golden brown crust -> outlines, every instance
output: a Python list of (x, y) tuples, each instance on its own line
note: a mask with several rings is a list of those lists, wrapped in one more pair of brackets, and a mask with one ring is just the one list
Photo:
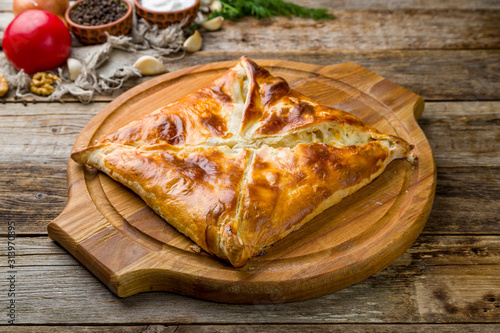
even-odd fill
[(401, 138), (381, 133), (354, 116), (343, 111), (321, 105), (291, 89), (285, 80), (274, 76), (243, 56), (237, 64), (209, 86), (191, 94), (128, 125), (105, 138), (95, 146), (74, 150), (71, 157), (77, 162), (95, 167), (134, 190), (157, 213), (207, 251), (240, 267), (263, 249), (300, 227), (327, 208), (363, 187), (377, 177), (394, 158), (409, 158), (411, 147)]
[[(248, 253), (259, 253), (267, 244), (271, 244), (282, 238), (308, 221), (308, 217), (326, 200), (331, 200), (330, 206), (339, 202), (360, 184), (367, 184), (385, 168), (389, 152), (387, 147), (378, 141), (359, 146), (337, 147), (325, 144), (315, 143), (310, 145), (299, 144), (293, 149), (264, 147), (257, 152), (246, 180), (242, 200), (238, 225), (235, 228), (246, 247)], [(330, 199), (341, 192), (336, 198)]]
[(191, 145), (201, 143), (210, 137), (222, 137), (227, 133), (226, 120), (230, 116), (231, 104), (230, 99), (226, 95), (214, 90), (209, 87), (189, 95), (182, 99), (170, 105), (159, 110), (155, 113), (140, 119), (123, 128), (119, 131), (106, 137), (102, 142), (111, 143), (120, 143), (128, 145), (149, 144), (155, 144), (166, 143), (178, 146), (186, 144)]
[(346, 112), (320, 104), (290, 88), (287, 82), (282, 78), (273, 76), (266, 70), (260, 67), (251, 60), (246, 60), (245, 66), (252, 79), (249, 84), (248, 99), (252, 102), (248, 102), (242, 121), (241, 129), (245, 137), (258, 137), (285, 133), (309, 126), (326, 122), (354, 126), (364, 131), (377, 131), (356, 117)]
[[(192, 239), (205, 250), (225, 259), (226, 255), (219, 247), (219, 230), (235, 219), (238, 198), (243, 180), (243, 175), (249, 153), (246, 149), (234, 151), (218, 147), (202, 147), (178, 149), (169, 145), (156, 146), (153, 151), (147, 148), (137, 149), (119, 144), (103, 145), (96, 149), (87, 151), (86, 163), (104, 172), (114, 179), (134, 190), (151, 208), (181, 232)], [(77, 160), (81, 158), (77, 153), (71, 157)]]
[(177, 101), (155, 111), (149, 115), (132, 122), (118, 131), (109, 135), (102, 140), (103, 143), (118, 143), (137, 146), (167, 143), (176, 146), (203, 144), (208, 138), (224, 138), (231, 135), (228, 127), (236, 105), (242, 102), (242, 89), (238, 71), (232, 68), (209, 86), (194, 92)]

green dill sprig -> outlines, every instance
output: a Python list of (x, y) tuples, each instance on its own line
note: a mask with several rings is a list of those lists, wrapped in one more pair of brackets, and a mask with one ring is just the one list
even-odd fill
[(219, 16), (223, 16), (225, 19), (235, 21), (244, 16), (252, 16), (261, 19), (279, 16), (310, 18), (315, 20), (326, 19), (335, 19), (333, 15), (328, 13), (327, 9), (321, 8), (307, 8), (288, 2), (281, 0), (220, 0), (223, 9), (220, 11), (213, 12), (210, 17), (211, 18)]

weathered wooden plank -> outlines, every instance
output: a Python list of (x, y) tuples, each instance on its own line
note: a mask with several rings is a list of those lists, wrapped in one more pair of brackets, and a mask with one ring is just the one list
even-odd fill
[[(18, 317), (15, 321), (19, 324), (39, 324), (44, 323), (82, 325), (91, 324), (143, 324), (147, 323), (210, 324), (322, 324), (345, 323), (427, 323), (442, 317), (446, 322), (463, 323), (486, 322), (496, 323), (500, 322), (500, 240), (499, 236), (454, 236), (422, 235), (410, 249), (386, 269), (363, 282), (326, 296), (302, 302), (274, 305), (232, 305), (209, 302), (167, 293), (145, 293), (122, 299), (116, 297), (103, 286), (99, 281), (54, 243), (45, 237), (17, 237), (17, 283), (16, 301)], [(0, 282), (0, 290), (5, 290), (7, 283), (3, 278)], [(5, 258), (5, 245), (0, 250), (0, 257)]]
[(8, 226), (7, 221), (14, 223), (18, 234), (46, 234), (46, 230), (47, 224), (58, 216), (66, 205), (68, 189), (66, 177), (66, 167), (61, 165), (60, 167), (39, 165), (34, 166), (30, 165), (22, 165), (8, 166), (0, 164), (0, 214), (4, 223), (1, 224), (0, 233), (6, 235)]
[[(498, 157), (500, 150), (500, 135), (498, 122), (500, 102), (443, 102), (439, 103), (428, 103), (420, 122), (433, 148), (438, 167), (437, 193), (431, 214), (424, 233), (485, 233), (500, 234), (500, 171)], [(55, 104), (40, 103), (38, 108), (27, 108), (19, 104), (8, 104), (6, 109), (0, 109), (0, 150), (1, 154), (0, 171), (0, 213), (4, 219), (15, 222), (20, 233), (29, 234), (45, 234), (47, 224), (61, 212), (67, 201), (66, 165), (73, 144), (78, 134), (90, 119), (103, 107), (104, 103), (96, 103), (86, 106), (77, 103)], [(2, 223), (0, 232), (5, 233), (6, 225)]]
[[(397, 332), (420, 333), (436, 332), (437, 333), (488, 333), (495, 332), (500, 330), (500, 324), (390, 324), (339, 324), (289, 325), (275, 325), (271, 324), (265, 325), (246, 325), (242, 324), (234, 325), (171, 325), (130, 326), (24, 326), (16, 325), (15, 332), (50, 333), (71, 333), (75, 331), (85, 333), (99, 332), (150, 333), (232, 333), (236, 332), (243, 333), (277, 333), (300, 332), (308, 333), (317, 332), (339, 332), (362, 333), (390, 333)], [(11, 327), (0, 327), (0, 332), (13, 332)]]
[(500, 10), (458, 10), (454, 9), (438, 10), (416, 9), (391, 9), (389, 10), (358, 10), (354, 11), (338, 10), (333, 11), (337, 19), (330, 21), (315, 21), (308, 19), (293, 18), (292, 20), (283, 17), (261, 20), (245, 18), (238, 22), (226, 21), (223, 29), (217, 32), (204, 34), (204, 51), (235, 51), (245, 52), (257, 49), (266, 52), (278, 49), (282, 51), (380, 50), (397, 49), (453, 49), (500, 48), (500, 39), (497, 33), (500, 29)]
[(6, 12), (12, 11), (12, 6), (13, 0), (0, 0), (0, 11), (8, 11)]
[[(41, 103), (36, 107), (26, 107), (18, 103), (7, 103), (0, 111), (0, 151), (2, 155), (1, 162), (16, 164), (23, 163), (65, 166), (71, 149), (79, 133), (88, 122), (106, 104), (102, 103), (94, 103), (90, 105), (83, 105), (76, 103), (59, 104), (55, 103)], [(500, 151), (499, 116), (500, 102), (470, 102), (464, 103), (446, 102), (444, 103), (427, 103), (425, 112), (419, 122), (431, 144), (437, 163), (439, 167), (463, 166), (498, 165), (498, 155)]]
[(500, 310), (499, 293), (500, 283), (498, 266), (485, 265), (477, 268), (472, 266), (464, 267), (457, 271), (455, 267), (445, 266), (428, 268), (428, 274), (415, 279), (415, 290), (420, 316), (430, 322), (454, 322), (456, 317), (470, 318), (474, 322), (498, 322), (500, 318)]
[[(137, 326), (24, 326), (16, 325), (15, 332), (31, 332), (35, 333), (56, 332), (107, 332), (166, 333), (187, 333), (191, 332), (202, 333), (214, 332), (221, 333), (232, 332), (252, 333), (267, 332), (271, 333), (292, 332), (342, 332), (365, 333), (410, 332), (417, 333), (438, 332), (460, 333), (464, 332), (487, 333), (499, 330), (500, 325), (494, 324), (414, 324), (410, 325), (406, 324), (338, 324), (295, 325), (239, 325), (171, 325), (167, 326), (161, 325)], [(14, 328), (4, 327), (0, 327), (0, 332), (14, 332)]]
[[(423, 232), (429, 234), (437, 233), (454, 234), (500, 234), (500, 167), (453, 167), (451, 168), (438, 168), (438, 178), (436, 195), (429, 219)], [(31, 235), (35, 234), (46, 235), (46, 225), (61, 213), (67, 202), (66, 166), (20, 165), (16, 164), (10, 165), (0, 164), (0, 214), (3, 220), (14, 222), (18, 233)], [(0, 225), (0, 235), (6, 235), (7, 223)]]
[[(432, 0), (391, 0), (387, 1), (381, 0), (371, 0), (369, 1), (355, 0), (290, 0), (289, 1), (305, 7), (318, 7), (339, 10), (375, 9), (500, 9), (499, 1), (491, 0), (442, 0), (438, 1)], [(13, 0), (0, 0), (0, 11), (8, 12), (12, 11), (12, 4)]]
[(169, 327), (161, 325), (151, 326), (142, 325), (134, 326), (119, 326), (121, 325), (113, 326), (26, 326), (16, 325), (14, 326), (0, 326), (0, 332), (13, 332), (36, 333), (70, 333), (74, 332), (85, 333), (102, 333), (100, 332), (109, 333), (150, 333), (157, 332), (173, 333), (176, 326), (171, 326)]
[[(259, 20), (252, 18), (244, 18), (237, 22), (226, 21), (222, 30), (215, 32), (207, 32), (203, 34), (205, 51), (234, 51), (245, 52), (256, 50), (263, 52), (271, 52), (277, 49), (288, 52), (294, 51), (371, 50), (407, 49), (492, 49), (500, 47), (500, 39), (497, 33), (500, 29), (500, 10), (494, 9), (368, 9), (366, 10), (333, 10), (336, 20), (324, 21), (315, 21), (310, 19), (277, 17), (270, 19)], [(4, 30), (13, 17), (12, 13), (0, 11), (0, 31)]]
[(487, 103), (469, 102), (467, 103), (428, 103), (423, 115), (418, 122), (429, 140), (434, 153), (437, 165), (441, 167), (449, 166), (478, 165), (498, 165), (500, 150), (500, 122), (497, 102)]
[[(291, 0), (291, 2), (308, 7), (319, 7), (340, 10), (371, 9), (392, 9), (413, 8), (436, 9), (446, 9), (450, 8), (463, 9), (499, 9), (500, 5), (497, 0), (477, 0), (473, 1), (461, 0), (442, 0), (438, 1), (432, 0), (406, 0), (402, 1), (392, 0), (391, 1), (377, 0), (366, 1), (360, 0)], [(0, 0), (0, 11), (12, 11), (12, 0)]]
[[(150, 332), (260, 331), (265, 332), (301, 331), (378, 332), (408, 331), (423, 332), (495, 332), (500, 330), (498, 270), (498, 239), (481, 236), (492, 233), (498, 235), (498, 178), (498, 103), (428, 103), (421, 124), (433, 144), (439, 166), (437, 197), (428, 224), (416, 245), (386, 270), (364, 282), (318, 300), (287, 305), (238, 307), (215, 304), (164, 293), (152, 293), (131, 299), (121, 300), (114, 297), (84, 269), (62, 249), (46, 241), (45, 237), (19, 237), (32, 243), (22, 243), (19, 248), (22, 267), (19, 284), (21, 309), (18, 314), (24, 323), (63, 325), (67, 323), (134, 325), (115, 330), (108, 326), (23, 326), (28, 331), (102, 331), (144, 331), (146, 322), (159, 324), (145, 328)], [(492, 0), (468, 1), (454, 0), (354, 1), (334, 0), (294, 0), (302, 4), (344, 10), (336, 41), (330, 42), (335, 47), (357, 31), (353, 27), (374, 27), (372, 41), (366, 41), (369, 35), (353, 36), (347, 46), (369, 47), (369, 43), (386, 43), (374, 48), (391, 48), (405, 43), (405, 48), (418, 48), (425, 44), (462, 48), (479, 47), (482, 42), (494, 40), (488, 47), (498, 45), (498, 23), (492, 24), (492, 18), (497, 21), (500, 2)], [(275, 58), (324, 64), (353, 60), (431, 100), (498, 100), (500, 88), (499, 50), (475, 50), (345, 51), (303, 52), (309, 44), (303, 39), (294, 52), (248, 52), (252, 58)], [(32, 118), (35, 125), (16, 124), (11, 116), (3, 113), (5, 105), (0, 106), (0, 215), (4, 221), (4, 211), (27, 233), (45, 233), (46, 222), (59, 213), (66, 199), (65, 163), (74, 138), (92, 114), (85, 114), (68, 137), (41, 135), (43, 143), (33, 150), (37, 140), (28, 141), (27, 135), (39, 136), (33, 129), (43, 120), (43, 111)], [(440, 37), (453, 37), (454, 24), (466, 23), (456, 31), (463, 32), (471, 22), (451, 19), (441, 20), (444, 12), (451, 16), (458, 12), (447, 8), (472, 9), (497, 9), (491, 14), (482, 16), (482, 11), (473, 13), (473, 34), (484, 25), (493, 35), (478, 37), (478, 41), (471, 43), (472, 34), (445, 41)], [(245, 50), (259, 46), (247, 41), (234, 46), (234, 52), (199, 52), (173, 64), (171, 70), (205, 62), (235, 59)], [(16, 163), (14, 150), (4, 156), (2, 149), (9, 135), (23, 144)], [(422, 17), (430, 26), (425, 31), (434, 30), (428, 36), (414, 35), (415, 21)], [(208, 41), (216, 39), (228, 48), (223, 32), (206, 37), (207, 50), (218, 45)], [(263, 38), (264, 49), (278, 48), (274, 38)], [(347, 22), (355, 22), (361, 16), (376, 20), (347, 27)], [(9, 127), (24, 130), (24, 135), (1, 126), (8, 117)], [(403, 32), (392, 37), (384, 34), (399, 26)], [(45, 143), (53, 143), (54, 153), (42, 150)], [(443, 325), (414, 324), (446, 321), (455, 324)], [(199, 323), (195, 325), (161, 326), (166, 323)], [(278, 35), (281, 22), (289, 22), (285, 20), (270, 25)], [(312, 323), (318, 325), (275, 325), (275, 323)], [(485, 325), (459, 324), (455, 322), (491, 322)], [(118, 91), (115, 95), (97, 97), (106, 102), (123, 91)], [(285, 41), (290, 44), (291, 32), (285, 31)], [(437, 236), (436, 233), (455, 234), (468, 236)], [(386, 19), (390, 27), (381, 27), (381, 18)], [(53, 118), (49, 126), (60, 124), (60, 120)], [(413, 15), (407, 27), (402, 20)], [(33, 230), (23, 229), (27, 224), (34, 224)], [(359, 9), (378, 9), (360, 14)], [(27, 197), (16, 197), (17, 192), (25, 192)], [(128, 83), (129, 88), (141, 81), (135, 80)], [(5, 325), (0, 331), (13, 331)], [(7, 0), (0, 0), (0, 9)], [(29, 112), (37, 107), (30, 105)], [(344, 322), (357, 324), (335, 324)]]
[(496, 167), (473, 167), (469, 168), (438, 168), (438, 176), (435, 199), (429, 219), (423, 231), (425, 233), (436, 233), (459, 234), (465, 233), (476, 234), (500, 234), (500, 169)]
[[(392, 272), (398, 266), (417, 266), (421, 267), (469, 265), (493, 265), (500, 264), (500, 235), (452, 235), (422, 234), (412, 246), (392, 265), (385, 269)], [(21, 236), (16, 239), (17, 246), (16, 250), (17, 264), (20, 268), (36, 266), (81, 266), (64, 248), (45, 236)], [(7, 250), (5, 246), (0, 248), (0, 256), (6, 256)], [(0, 267), (5, 267), (5, 263), (1, 262)], [(421, 272), (415, 268), (414, 272)]]
[[(228, 332), (255, 333), (276, 333), (299, 332), (309, 333), (316, 332), (339, 332), (362, 333), (382, 333), (405, 332), (411, 333), (446, 332), (452, 333), (471, 332), (483, 333), (499, 330), (500, 325), (478, 325), (470, 324), (462, 325), (458, 324), (448, 325), (437, 325), (427, 324), (423, 325), (415, 324), (410, 325), (406, 324), (353, 324), (340, 324), (332, 325), (327, 325), (250, 325), (223, 325), (202, 326), (186, 325), (179, 325), (175, 332), (180, 333), (197, 332), (201, 333), (216, 332), (224, 333)], [(167, 327), (164, 331), (160, 330), (157, 332), (169, 332)]]
[[(500, 88), (500, 50), (446, 50), (366, 51), (329, 51), (321, 52), (296, 50), (292, 52), (243, 52), (251, 58), (260, 59), (279, 59), (323, 65), (336, 64), (353, 61), (415, 92), (427, 100), (498, 100)], [(236, 52), (210, 52), (204, 51), (193, 54), (187, 55), (181, 60), (165, 63), (170, 71), (206, 63), (238, 59), (244, 53), (237, 50), (235, 45)], [(134, 86), (149, 79), (150, 77), (128, 80), (122, 88), (110, 94), (95, 95), (95, 101), (109, 101)], [(130, 58), (129, 64), (133, 64), (139, 55), (120, 52), (121, 60)], [(65, 98), (65, 100), (76, 100), (73, 98)], [(13, 101), (11, 96), (7, 101)]]
[[(388, 1), (380, 0), (373, 0), (369, 1), (357, 0), (291, 0), (289, 1), (307, 7), (319, 7), (337, 10), (375, 9), (405, 9), (409, 8), (430, 9), (446, 9), (450, 8), (461, 9), (500, 9), (499, 1), (491, 0), (476, 0), (472, 1), (464, 0), (442, 0), (438, 1), (432, 0), (401, 0), (403, 1), (393, 0)], [(0, 0), (0, 11), (12, 11), (12, 0)]]
[[(412, 295), (412, 287), (406, 284), (406, 277), (390, 284), (384, 281), (365, 282), (334, 294), (310, 301), (277, 306), (253, 305), (239, 305), (217, 304), (177, 295), (162, 292), (141, 294), (122, 299), (115, 296), (82, 266), (37, 266), (18, 268), (19, 281), (24, 281), (15, 297), (18, 308), (17, 324), (38, 324), (42, 323), (65, 324), (90, 324), (94, 323), (111, 324), (131, 323), (135, 324), (172, 322), (177, 323), (280, 323), (363, 322), (375, 321), (380, 322), (391, 320), (409, 322), (417, 321), (417, 311), (414, 302), (401, 295)], [(6, 290), (6, 282), (0, 281), (0, 290)]]
[(397, 9), (410, 8), (433, 9), (446, 9), (450, 8), (465, 9), (496, 9), (500, 8), (500, 4), (494, 0), (475, 0), (471, 1), (467, 0), (441, 0), (437, 1), (433, 0), (404, 0), (400, 1), (396, 0), (390, 0), (386, 1), (382, 0), (372, 0), (368, 1), (358, 0), (291, 0), (291, 2), (308, 7), (319, 7), (340, 10), (371, 9)]
[(60, 165), (65, 165), (71, 148), (79, 133), (88, 122), (105, 104), (99, 103), (84, 105), (77, 103), (62, 104), (58, 103), (41, 103), (35, 106), (28, 107), (18, 103), (6, 103), (0, 109), (0, 150), (2, 154), (2, 162), (26, 163)]

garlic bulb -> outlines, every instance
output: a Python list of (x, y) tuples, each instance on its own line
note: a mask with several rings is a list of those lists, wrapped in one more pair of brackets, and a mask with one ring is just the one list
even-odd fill
[(154, 75), (167, 72), (168, 70), (162, 62), (156, 58), (151, 56), (142, 56), (134, 63), (133, 67), (137, 69), (141, 72), (142, 75)]
[(198, 30), (196, 30), (190, 37), (186, 39), (183, 45), (185, 51), (190, 52), (195, 52), (200, 50), (202, 46), (202, 38)]
[(205, 21), (201, 23), (201, 26), (207, 30), (211, 31), (215, 31), (220, 29), (224, 21), (224, 18), (221, 16), (219, 16), (206, 21)]
[(67, 61), (67, 65), (70, 78), (71, 81), (75, 81), (80, 74), (82, 70), (83, 65), (82, 64), (78, 59), (72, 58), (68, 58)]

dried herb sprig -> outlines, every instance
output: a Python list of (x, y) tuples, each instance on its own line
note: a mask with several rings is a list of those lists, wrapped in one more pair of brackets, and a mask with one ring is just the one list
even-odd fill
[(288, 2), (281, 0), (220, 0), (223, 9), (220, 11), (213, 12), (210, 17), (222, 16), (226, 19), (235, 21), (244, 16), (252, 16), (261, 19), (279, 16), (311, 18), (315, 20), (324, 19), (335, 19), (333, 15), (328, 13), (327, 9), (321, 8), (307, 8)]

